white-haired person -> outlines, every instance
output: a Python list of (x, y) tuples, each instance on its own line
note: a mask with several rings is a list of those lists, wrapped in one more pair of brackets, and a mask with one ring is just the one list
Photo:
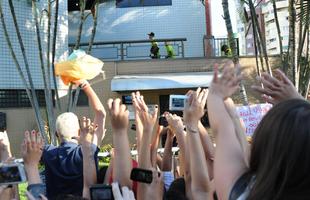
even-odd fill
[[(78, 196), (82, 196), (83, 186), (83, 161), (81, 145), (78, 144), (78, 140), (80, 129), (78, 117), (73, 113), (67, 112), (58, 116), (56, 123), (56, 130), (60, 146), (46, 145), (43, 150), (42, 160), (45, 165), (46, 187), (46, 192), (48, 199), (55, 199), (57, 196), (69, 194)], [(104, 108), (101, 102), (89, 83), (85, 80), (80, 80), (73, 83), (80, 87), (88, 97), (90, 103), (95, 115), (93, 122), (98, 126), (94, 134), (93, 145), (94, 156), (93, 158), (98, 170), (97, 154), (99, 150), (98, 146), (100, 145), (104, 137), (106, 113)]]

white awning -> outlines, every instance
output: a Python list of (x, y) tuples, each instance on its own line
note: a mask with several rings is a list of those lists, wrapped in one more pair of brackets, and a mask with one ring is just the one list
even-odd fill
[(190, 88), (205, 87), (209, 87), (213, 77), (213, 72), (190, 72), (186, 73), (177, 73), (151, 74), (143, 75), (145, 74), (133, 75), (126, 75), (116, 76), (112, 79), (111, 84), (111, 90), (115, 92), (118, 91), (125, 91), (148, 90), (168, 89), (183, 88)]

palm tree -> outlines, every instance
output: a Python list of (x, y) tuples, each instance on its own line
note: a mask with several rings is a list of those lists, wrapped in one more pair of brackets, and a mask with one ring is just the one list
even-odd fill
[[(289, 36), (289, 44), (288, 55), (287, 53), (288, 58), (287, 59), (292, 70), (292, 76), (293, 82), (295, 85), (295, 87), (297, 82), (298, 82), (296, 79), (297, 74), (297, 70), (296, 63), (297, 65), (295, 52), (296, 48), (295, 33), (296, 14), (295, 4), (295, 0), (289, 0), (289, 9), (288, 7), (289, 15), (289, 31), (290, 29)], [(298, 87), (297, 88), (298, 90)]]
[(283, 50), (282, 39), (280, 27), (278, 17), (276, 4), (276, 0), (272, 0), (274, 15), (276, 25), (277, 29), (278, 39), (279, 43), (280, 53), (282, 65), (284, 64), (283, 54)]
[[(231, 50), (232, 48), (233, 60), (234, 64), (237, 65), (239, 64), (239, 61), (237, 47), (234, 36), (233, 37), (233, 32), (231, 20), (229, 11), (229, 7), (228, 0), (222, 0), (222, 4), (223, 8), (224, 18), (228, 34), (229, 43)], [(248, 105), (248, 101), (244, 85), (241, 81), (240, 86), (240, 95), (244, 105)]]
[(51, 65), (52, 65), (53, 78), (54, 90), (55, 88), (56, 101), (58, 108), (59, 111), (61, 111), (61, 107), (60, 100), (59, 96), (57, 83), (56, 81), (55, 66), (54, 66), (56, 50), (57, 30), (58, 26), (58, 20), (59, 4), (59, 0), (55, 0), (55, 5), (54, 22), (53, 38), (52, 49), (52, 61)]
[[(35, 25), (37, 38), (39, 53), (39, 57), (42, 74), (44, 86), (45, 94), (45, 100), (46, 104), (47, 116), (49, 131), (51, 138), (51, 142), (56, 145), (56, 139), (54, 135), (55, 133), (55, 119), (52, 102), (52, 98), (50, 93), (51, 89), (50, 84), (50, 77), (47, 77), (45, 66), (44, 67), (43, 52), (42, 47), (40, 30), (38, 16), (36, 2), (36, 0), (32, 0), (32, 8), (33, 16), (35, 21)], [(47, 59), (49, 63), (49, 55), (48, 54)], [(48, 49), (49, 47), (50, 49), (49, 41), (48, 42)], [(48, 30), (50, 31), (50, 24), (48, 26), (49, 26)], [(49, 48), (47, 51), (48, 53), (50, 52)], [(49, 6), (50, 6), (50, 2), (49, 1)], [(50, 23), (50, 19), (49, 21), (48, 19), (49, 23)], [(50, 8), (49, 7), (49, 12), (50, 10)], [(49, 36), (48, 39), (50, 39)]]
[(87, 52), (89, 54), (91, 53), (92, 47), (96, 33), (97, 24), (97, 20), (99, 8), (99, 0), (95, 0), (95, 4), (92, 9), (93, 17), (93, 25), (92, 34), (90, 38), (89, 44)]
[(264, 40), (263, 36), (258, 20), (256, 16), (256, 8), (252, 0), (248, 0), (248, 4), (250, 9), (251, 15), (252, 17), (253, 15), (252, 21), (254, 30), (252, 31), (257, 33), (257, 44), (261, 50), (260, 53), (262, 53), (265, 60), (266, 65), (267, 67), (268, 73), (272, 74), (271, 69), (269, 63), (267, 51), (265, 39)]
[[(24, 45), (19, 28), (16, 17), (15, 10), (13, 5), (12, 0), (8, 0), (9, 5), (12, 17), (18, 40), (22, 54), (23, 59), (29, 84), (30, 86), (30, 92), (26, 92), (32, 105), (35, 111), (36, 120), (40, 131), (45, 139), (47, 139), (47, 136), (44, 127), (44, 122), (41, 114), (39, 105), (31, 75), (30, 70), (29, 63), (27, 58), (25, 49)], [(5, 22), (2, 14), (2, 23), (5, 33), (7, 42), (14, 60), (16, 66), (18, 71), (21, 71), (20, 66), (17, 60), (13, 49), (10, 40), (5, 24)], [(22, 76), (23, 83), (26, 80), (21, 72), (18, 73)], [(0, 2), (1, 5), (3, 3), (1, 2)], [(24, 86), (27, 88), (27, 85)]]
[(299, 39), (297, 51), (297, 66), (296, 68), (298, 80), (296, 80), (296, 85), (298, 82), (298, 87), (300, 92), (306, 97), (308, 96), (309, 90), (309, 79), (310, 75), (309, 56), (309, 41), (310, 9), (310, 1), (300, 0), (297, 7), (296, 8), (296, 18), (297, 22), (299, 20)]

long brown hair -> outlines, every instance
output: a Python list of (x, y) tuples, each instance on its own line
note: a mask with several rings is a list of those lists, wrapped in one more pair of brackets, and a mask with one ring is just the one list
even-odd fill
[(272, 108), (262, 120), (258, 126), (254, 134), (250, 162), (250, 172), (255, 178), (255, 182), (248, 198), (248, 199), (253, 200), (302, 199), (310, 199), (310, 106), (309, 102), (303, 100), (295, 99), (280, 103)]

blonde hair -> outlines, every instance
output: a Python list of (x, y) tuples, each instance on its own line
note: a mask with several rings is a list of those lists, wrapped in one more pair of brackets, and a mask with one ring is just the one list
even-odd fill
[(74, 136), (77, 136), (79, 131), (79, 123), (78, 118), (74, 113), (70, 112), (65, 112), (57, 117), (56, 124), (56, 130), (60, 137), (66, 138), (69, 139)]

